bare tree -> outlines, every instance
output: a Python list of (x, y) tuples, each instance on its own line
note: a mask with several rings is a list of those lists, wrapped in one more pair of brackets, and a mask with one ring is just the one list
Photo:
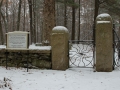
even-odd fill
[(26, 23), (25, 24), (26, 18), (25, 19), (26, 15), (26, 0), (24, 0), (24, 10), (23, 8), (24, 12), (24, 16), (23, 14), (24, 19), (23, 26), (23, 31), (25, 31), (25, 27)]
[(79, 1), (79, 19), (78, 17), (79, 21), (78, 19), (78, 26), (79, 24), (78, 29), (78, 40), (80, 40), (80, 0)]
[(33, 19), (32, 17), (33, 21), (33, 33), (35, 37), (34, 38), (34, 43), (36, 43), (36, 36), (37, 38), (36, 33), (36, 0), (33, 0)]
[(64, 26), (67, 27), (67, 0), (64, 0), (64, 7), (65, 5), (64, 14)]
[(2, 20), (1, 22), (2, 18), (2, 15), (1, 8), (3, 1), (3, 0), (0, 2), (0, 44), (2, 44), (3, 46), (4, 42), (3, 34), (2, 25)]
[(33, 13), (32, 15), (33, 9), (31, 8), (33, 8), (32, 4), (32, 0), (28, 0), (29, 8), (29, 15), (30, 19), (29, 17), (30, 21), (30, 30), (31, 38), (31, 42), (34, 43), (34, 37), (35, 37), (33, 33), (33, 18), (32, 20), (33, 16)]
[(22, 0), (19, 0), (19, 5), (18, 12), (18, 16), (17, 27), (17, 31), (19, 31), (20, 24), (20, 20), (21, 10)]
[[(72, 7), (72, 40), (75, 40), (75, 6), (73, 5)], [(73, 0), (72, 1), (72, 2), (74, 5), (75, 1)]]

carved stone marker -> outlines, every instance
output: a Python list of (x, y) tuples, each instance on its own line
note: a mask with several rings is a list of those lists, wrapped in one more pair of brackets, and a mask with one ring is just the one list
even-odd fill
[(104, 72), (109, 72), (113, 70), (113, 32), (112, 28), (113, 30), (113, 25), (111, 16), (108, 14), (101, 14), (97, 16), (96, 23), (96, 35), (95, 33), (96, 37), (95, 39), (96, 47), (96, 71), (101, 72), (101, 71)]
[(69, 65), (68, 54), (68, 47), (69, 49), (68, 44), (68, 40), (69, 36), (67, 28), (66, 28), (62, 26), (56, 26), (58, 27), (54, 27), (52, 31), (51, 39), (52, 53), (52, 69), (55, 70), (64, 70), (68, 69)]
[(28, 49), (28, 44), (29, 32), (15, 31), (13, 32), (8, 32), (7, 34), (7, 38), (6, 36), (7, 40), (6, 38), (7, 42), (6, 49)]

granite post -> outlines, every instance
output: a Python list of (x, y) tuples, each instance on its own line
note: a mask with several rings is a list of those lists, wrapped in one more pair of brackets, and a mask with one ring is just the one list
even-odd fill
[(96, 21), (96, 29), (95, 36), (96, 52), (96, 71), (101, 72), (111, 72), (113, 69), (113, 25), (111, 16), (108, 14), (101, 14), (97, 16)]
[(69, 34), (67, 28), (66, 28), (62, 26), (57, 26), (53, 28), (51, 36), (51, 40), (52, 54), (52, 69), (55, 70), (64, 70), (68, 69), (69, 65), (68, 55), (68, 51), (69, 47), (68, 46), (68, 42)]

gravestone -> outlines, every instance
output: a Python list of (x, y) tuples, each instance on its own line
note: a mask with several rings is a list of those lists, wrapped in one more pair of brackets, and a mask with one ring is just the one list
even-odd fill
[(113, 69), (113, 25), (111, 16), (108, 14), (101, 14), (97, 16), (96, 21), (96, 29), (95, 33), (96, 32), (95, 36), (96, 50), (96, 71), (101, 72), (111, 72)]

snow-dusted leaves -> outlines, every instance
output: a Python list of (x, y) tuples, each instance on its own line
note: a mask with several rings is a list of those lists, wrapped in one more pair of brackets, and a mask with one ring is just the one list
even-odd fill
[(5, 76), (3, 80), (0, 80), (0, 89), (2, 89), (5, 90), (3, 89), (8, 90), (12, 90), (11, 83), (13, 81), (7, 78)]

